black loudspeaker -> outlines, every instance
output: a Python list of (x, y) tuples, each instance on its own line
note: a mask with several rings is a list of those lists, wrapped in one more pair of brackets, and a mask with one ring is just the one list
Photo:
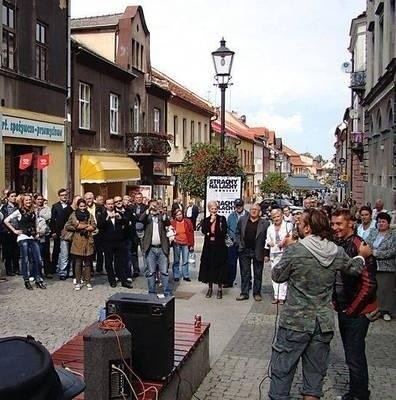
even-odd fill
[(110, 297), (106, 304), (107, 315), (114, 314), (118, 314), (122, 319), (132, 336), (132, 363), (133, 369), (141, 378), (151, 380), (163, 380), (170, 374), (174, 366), (174, 320), (175, 304), (174, 297), (170, 297), (158, 298), (158, 296), (153, 294), (135, 294), (119, 293)]
[[(116, 333), (110, 330), (105, 331), (95, 326), (90, 329), (83, 337), (84, 343), (84, 377), (86, 385), (84, 396), (85, 400), (96, 400), (123, 399), (132, 400), (132, 393), (129, 384), (125, 376), (131, 381), (131, 375), (130, 371), (122, 359), (122, 356), (131, 369), (132, 340), (130, 332), (126, 329), (122, 329)], [(118, 344), (117, 336), (120, 343)]]

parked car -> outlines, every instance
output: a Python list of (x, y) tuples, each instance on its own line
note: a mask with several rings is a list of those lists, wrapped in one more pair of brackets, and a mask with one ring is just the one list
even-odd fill
[(288, 200), (287, 199), (279, 198), (267, 198), (262, 200), (260, 204), (261, 209), (263, 214), (267, 212), (269, 208), (273, 209), (274, 208), (282, 208), (282, 209), (286, 206), (288, 206), (292, 212), (295, 211), (299, 210), (303, 211), (303, 207), (296, 206)]

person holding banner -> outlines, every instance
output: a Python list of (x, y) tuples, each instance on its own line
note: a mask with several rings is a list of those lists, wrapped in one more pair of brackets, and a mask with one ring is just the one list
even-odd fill
[(213, 289), (213, 283), (218, 284), (217, 297), (218, 299), (222, 299), (222, 287), (227, 281), (227, 248), (225, 243), (225, 239), (227, 232), (227, 225), (226, 218), (218, 214), (218, 205), (217, 201), (209, 201), (207, 206), (210, 215), (203, 220), (201, 230), (205, 237), (201, 258), (198, 280), (204, 283), (208, 283), (208, 290), (206, 294), (206, 298), (212, 297)]

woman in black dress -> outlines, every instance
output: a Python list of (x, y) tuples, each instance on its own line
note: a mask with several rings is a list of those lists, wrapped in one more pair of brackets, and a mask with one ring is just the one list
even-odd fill
[(216, 201), (210, 201), (208, 204), (208, 208), (210, 215), (203, 220), (201, 230), (205, 237), (201, 258), (200, 269), (198, 279), (200, 281), (208, 284), (208, 290), (205, 297), (209, 298), (212, 296), (213, 288), (213, 283), (218, 284), (217, 298), (222, 299), (222, 285), (227, 282), (227, 248), (225, 243), (225, 239), (227, 231), (227, 223), (225, 217), (217, 214), (218, 210), (218, 205)]

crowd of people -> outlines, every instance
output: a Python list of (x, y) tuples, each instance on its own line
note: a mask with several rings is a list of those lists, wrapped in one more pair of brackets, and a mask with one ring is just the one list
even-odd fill
[[(227, 218), (220, 214), (218, 201), (208, 201), (208, 216), (199, 223), (204, 239), (197, 280), (208, 285), (205, 297), (211, 298), (216, 284), (216, 299), (223, 299), (223, 289), (235, 287), (239, 263), (240, 279), (240, 292), (236, 301), (248, 300), (251, 291), (255, 302), (264, 300), (261, 295), (264, 263), (270, 263), (273, 292), (273, 304), (280, 308), (279, 328), (272, 353), (270, 399), (287, 398), (299, 358), (302, 359), (304, 400), (320, 399), (323, 379), (326, 374), (329, 346), (334, 330), (332, 312), (336, 312), (350, 377), (349, 390), (342, 400), (369, 400), (367, 363), (365, 355), (365, 339), (370, 321), (380, 317), (389, 322), (395, 309), (396, 233), (391, 228), (391, 219), (381, 199), (376, 200), (374, 210), (368, 204), (356, 209), (356, 202), (327, 204), (307, 197), (303, 203), (303, 208), (292, 211), (289, 206), (267, 210), (269, 217), (263, 215), (262, 206), (257, 203), (246, 208), (243, 199), (235, 199), (234, 210)], [(0, 208), (0, 243), (7, 276), (21, 275), (27, 290), (46, 289), (45, 280), (57, 277), (61, 280), (73, 279), (73, 290), (78, 291), (85, 287), (91, 292), (93, 274), (106, 274), (109, 286), (131, 288), (133, 279), (144, 273), (149, 293), (156, 293), (160, 285), (165, 296), (172, 295), (170, 272), (174, 282), (191, 280), (189, 267), (195, 244), (194, 236), (199, 210), (192, 199), (186, 207), (180, 198), (173, 203), (170, 214), (160, 199), (145, 200), (141, 193), (108, 198), (88, 192), (69, 201), (67, 189), (58, 190), (59, 201), (49, 206), (41, 194), (19, 194), (12, 190), (6, 192)], [(139, 266), (139, 250), (144, 264)], [(173, 263), (168, 261), (173, 250)]]
[[(123, 288), (132, 288), (132, 280), (143, 273), (147, 279), (149, 293), (156, 293), (159, 281), (165, 296), (172, 294), (169, 278), (169, 255), (172, 247), (174, 253), (172, 269), (175, 283), (181, 279), (190, 283), (189, 262), (190, 253), (194, 251), (194, 232), (198, 214), (196, 205), (191, 200), (185, 211), (181, 201), (175, 201), (172, 207), (172, 218), (169, 217), (167, 210), (160, 199), (145, 200), (141, 193), (108, 198), (88, 192), (81, 196), (76, 194), (70, 202), (67, 190), (62, 188), (57, 191), (59, 201), (49, 206), (41, 194), (19, 194), (12, 190), (6, 191), (0, 207), (0, 240), (2, 260), (4, 261), (6, 276), (21, 275), (26, 289), (33, 290), (34, 286), (41, 289), (46, 289), (45, 280), (57, 277), (61, 280), (73, 279), (73, 289), (79, 291), (86, 286), (89, 291), (93, 290), (92, 278), (95, 274), (106, 275), (110, 287), (117, 287), (119, 282)], [(143, 257), (143, 265), (139, 266), (139, 250)]]

